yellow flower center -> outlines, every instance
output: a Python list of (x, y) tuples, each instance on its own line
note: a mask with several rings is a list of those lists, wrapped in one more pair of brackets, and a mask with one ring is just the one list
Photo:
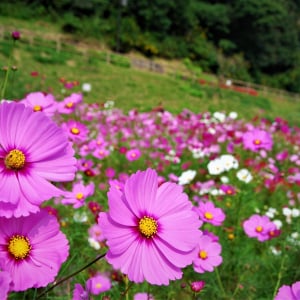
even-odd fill
[(262, 232), (263, 231), (263, 227), (261, 226), (257, 226), (256, 228), (256, 232)]
[(25, 156), (23, 152), (17, 149), (13, 149), (15, 150), (12, 150), (6, 155), (4, 160), (5, 166), (9, 169), (15, 170), (19, 170), (23, 168), (25, 164)]
[(199, 257), (204, 260), (207, 258), (207, 252), (203, 250), (202, 249), (199, 253)]
[(31, 246), (28, 238), (23, 236), (18, 235), (14, 235), (14, 236), (10, 238), (8, 245), (8, 251), (16, 260), (20, 259), (24, 259), (29, 255), (31, 248)]
[(67, 108), (72, 108), (74, 104), (73, 102), (69, 102), (64, 106)]
[(228, 195), (230, 195), (234, 192), (230, 189), (228, 189), (227, 192)]
[(158, 226), (157, 222), (151, 217), (145, 216), (139, 220), (138, 228), (141, 234), (147, 238), (153, 237), (157, 232), (157, 228)]
[(78, 128), (74, 127), (72, 128), (71, 129), (71, 133), (76, 134), (74, 135), (78, 135), (80, 132), (80, 130)]
[(206, 212), (204, 215), (205, 218), (209, 220), (213, 219), (213, 214), (209, 212)]
[(256, 139), (252, 142), (256, 145), (260, 145), (261, 144), (261, 140), (257, 139)]
[(102, 286), (102, 284), (100, 283), (96, 283), (96, 288), (100, 289)]
[(76, 199), (78, 200), (82, 200), (83, 196), (84, 197), (83, 193), (80, 192), (76, 194)]
[(34, 113), (35, 112), (42, 111), (42, 107), (39, 105), (35, 105), (33, 108)]
[(228, 235), (228, 239), (231, 240), (232, 240), (236, 237), (235, 236), (233, 233), (229, 233)]

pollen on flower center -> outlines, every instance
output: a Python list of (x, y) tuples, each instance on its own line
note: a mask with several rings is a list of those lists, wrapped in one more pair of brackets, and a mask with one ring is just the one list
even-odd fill
[(206, 259), (207, 257), (207, 252), (203, 250), (202, 249), (199, 253), (199, 257), (202, 259)]
[(69, 102), (64, 106), (67, 108), (71, 108), (75, 105), (74, 104), (73, 102)]
[(83, 196), (84, 197), (83, 193), (80, 192), (76, 194), (76, 199), (78, 200), (82, 200)]
[(72, 129), (71, 127), (71, 131), (70, 129), (71, 133), (72, 133), (76, 135), (80, 133), (80, 130), (78, 128), (74, 127)]
[(33, 108), (34, 113), (35, 112), (40, 111), (42, 111), (42, 107), (39, 105), (35, 105)]
[(96, 288), (100, 289), (102, 286), (102, 284), (100, 283), (96, 283)]
[(256, 232), (262, 232), (263, 231), (263, 227), (261, 226), (257, 226), (256, 228)]
[(257, 139), (256, 139), (252, 142), (256, 145), (260, 145), (261, 144), (261, 140)]
[(20, 235), (15, 235), (11, 237), (8, 243), (8, 251), (16, 260), (20, 259), (24, 259), (29, 255), (31, 248), (31, 246), (28, 238)]
[(151, 217), (145, 216), (139, 220), (138, 228), (141, 234), (147, 238), (153, 237), (157, 232), (157, 228), (158, 226), (156, 220), (155, 220)]
[(205, 212), (204, 217), (209, 220), (212, 220), (213, 218), (213, 214), (209, 212)]
[(15, 170), (19, 170), (23, 168), (25, 164), (25, 156), (23, 152), (17, 149), (13, 149), (15, 150), (11, 150), (5, 157), (4, 160), (5, 166), (9, 169)]

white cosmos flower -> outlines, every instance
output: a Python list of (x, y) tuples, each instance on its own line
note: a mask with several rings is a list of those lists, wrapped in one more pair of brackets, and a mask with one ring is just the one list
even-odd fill
[(275, 214), (277, 214), (277, 210), (274, 208), (270, 207), (265, 214), (267, 216), (272, 219), (273, 218), (275, 217)]
[(278, 230), (281, 229), (282, 225), (283, 225), (281, 220), (277, 219), (272, 221), (275, 225)]
[(221, 155), (220, 159), (221, 159), (224, 165), (225, 170), (228, 171), (233, 168), (236, 169), (238, 168), (239, 164), (236, 158), (230, 154), (223, 154), (225, 155)]
[(90, 92), (92, 89), (92, 87), (90, 83), (83, 83), (82, 86), (82, 91), (86, 92)]
[(225, 171), (224, 163), (220, 158), (216, 158), (216, 159), (210, 161), (207, 166), (209, 174), (212, 175), (218, 175)]
[(222, 123), (225, 121), (226, 117), (227, 116), (223, 113), (219, 112), (214, 112), (213, 117), (218, 121)]
[(293, 208), (292, 211), (292, 217), (293, 217), (296, 218), (294, 217), (299, 217), (300, 214), (300, 210), (296, 208)]
[(184, 171), (179, 177), (178, 180), (178, 184), (181, 185), (189, 184), (195, 177), (197, 173), (195, 170), (186, 170), (188, 171)]
[(248, 170), (244, 168), (242, 169), (240, 169), (237, 173), (237, 175), (236, 173), (238, 179), (246, 183), (249, 183), (253, 178), (253, 177), (249, 171), (250, 170)]
[(237, 112), (230, 112), (229, 114), (229, 118), (234, 119), (236, 119), (238, 116)]
[(91, 237), (89, 237), (88, 240), (89, 245), (96, 250), (99, 250), (101, 248), (100, 243)]

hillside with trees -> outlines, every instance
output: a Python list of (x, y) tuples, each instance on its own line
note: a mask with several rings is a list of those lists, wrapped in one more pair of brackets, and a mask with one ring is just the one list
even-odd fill
[(299, 17), (300, 7), (300, 0), (280, 0), (276, 1), (268, 0), (179, 0), (175, 1), (159, 0), (141, 0), (137, 1), (129, 0), (85, 0), (38, 0), (14, 1), (2, 0), (0, 4), (0, 15), (26, 19), (43, 19), (60, 24), (61, 31), (76, 34), (79, 38), (89, 36), (100, 40), (115, 51), (125, 53), (132, 51), (138, 51), (149, 57), (160, 57), (168, 59), (189, 59), (205, 71), (220, 75), (285, 89), (292, 92), (300, 92), (300, 47), (300, 21)]

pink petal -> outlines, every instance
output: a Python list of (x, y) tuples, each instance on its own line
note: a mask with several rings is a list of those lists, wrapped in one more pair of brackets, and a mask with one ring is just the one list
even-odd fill
[(156, 172), (152, 169), (148, 169), (144, 172), (139, 171), (135, 174), (134, 174), (126, 181), (124, 189), (126, 199), (128, 199), (128, 202), (131, 208), (134, 212), (137, 217), (142, 217), (141, 214), (145, 212), (149, 213), (153, 213), (152, 207), (156, 200), (156, 195), (158, 183), (158, 177)]
[(124, 198), (124, 196), (122, 192), (113, 186), (111, 186), (108, 193), (109, 214), (112, 219), (117, 223), (128, 226), (137, 226), (137, 219), (134, 215), (128, 203)]

